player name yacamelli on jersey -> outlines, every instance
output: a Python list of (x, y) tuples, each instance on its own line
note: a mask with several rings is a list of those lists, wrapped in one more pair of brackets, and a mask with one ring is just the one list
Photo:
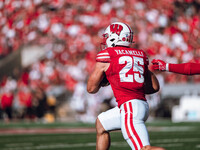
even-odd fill
[(105, 73), (108, 80), (109, 81), (119, 106), (125, 102), (129, 100), (134, 99), (146, 100), (144, 92), (144, 77), (146, 73), (148, 64), (148, 59), (145, 54), (144, 51), (131, 48), (123, 47), (111, 47), (113, 48), (108, 48), (102, 51), (97, 54), (96, 61), (99, 62), (110, 63), (110, 65), (108, 69)]
[(143, 53), (143, 52), (132, 50), (115, 50), (118, 55), (123, 54), (127, 54), (139, 56), (144, 56)]

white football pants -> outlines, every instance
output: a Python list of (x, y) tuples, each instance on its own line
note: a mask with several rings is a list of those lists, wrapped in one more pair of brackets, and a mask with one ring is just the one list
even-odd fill
[(140, 150), (143, 146), (150, 145), (148, 132), (144, 123), (147, 119), (149, 114), (149, 107), (147, 102), (142, 100), (138, 100), (134, 99), (122, 104), (120, 108), (116, 107), (105, 112), (102, 112), (98, 117), (98, 118), (106, 131), (110, 131), (114, 130), (121, 129), (124, 138), (133, 150)]

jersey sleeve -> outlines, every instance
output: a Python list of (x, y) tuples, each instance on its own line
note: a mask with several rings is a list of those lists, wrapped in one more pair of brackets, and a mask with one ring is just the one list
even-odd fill
[(200, 63), (184, 63), (182, 64), (169, 64), (169, 71), (172, 72), (181, 74), (186, 75), (193, 75), (200, 74)]
[(107, 50), (102, 50), (104, 51), (101, 51), (97, 54), (96, 59), (97, 62), (100, 62), (109, 63), (111, 59), (110, 60), (110, 56)]

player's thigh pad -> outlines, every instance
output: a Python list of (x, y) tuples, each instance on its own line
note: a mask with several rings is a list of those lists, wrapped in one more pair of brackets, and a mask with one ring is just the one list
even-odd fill
[(140, 150), (143, 146), (148, 145), (150, 145), (148, 132), (144, 123), (147, 119), (149, 114), (149, 107), (147, 102), (146, 101), (138, 100), (131, 100), (121, 105), (120, 110), (121, 108), (121, 127), (122, 133), (125, 139), (133, 150), (138, 149)]
[(113, 108), (104, 112), (102, 112), (99, 116), (98, 114), (98, 119), (99, 119), (102, 125), (106, 131), (109, 131), (121, 129), (120, 116), (120, 110), (117, 106)]

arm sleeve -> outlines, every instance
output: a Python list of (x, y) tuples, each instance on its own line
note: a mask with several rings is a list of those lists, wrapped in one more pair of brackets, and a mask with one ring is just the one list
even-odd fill
[(178, 74), (189, 75), (193, 75), (200, 74), (200, 63), (184, 63), (182, 64), (169, 64), (169, 72), (180, 73)]

